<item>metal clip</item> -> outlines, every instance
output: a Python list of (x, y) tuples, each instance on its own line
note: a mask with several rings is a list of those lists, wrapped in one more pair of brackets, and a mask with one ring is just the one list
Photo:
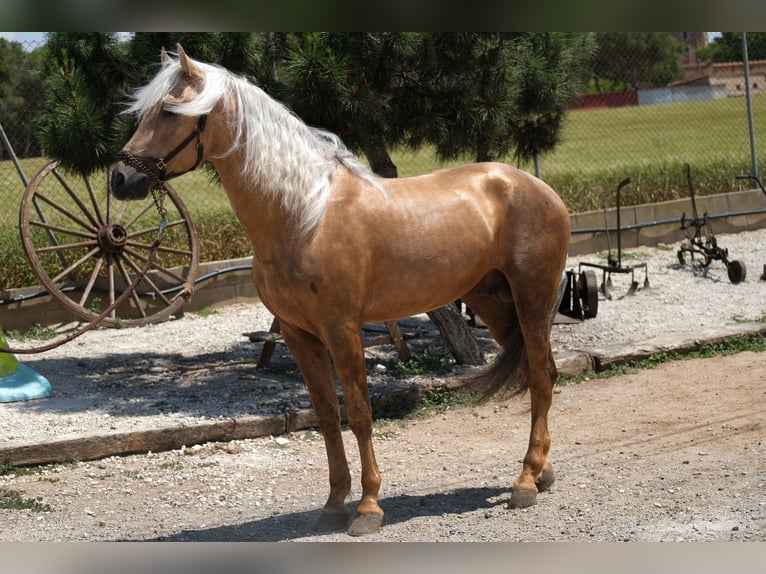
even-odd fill
[(164, 230), (167, 226), (168, 224), (168, 220), (164, 218), (160, 221), (158, 228), (158, 230), (157, 241), (161, 241), (162, 235)]

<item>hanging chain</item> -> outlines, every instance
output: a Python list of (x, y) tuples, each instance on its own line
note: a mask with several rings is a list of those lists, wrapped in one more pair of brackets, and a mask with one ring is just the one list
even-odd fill
[(163, 185), (151, 189), (151, 193), (155, 206), (160, 218), (160, 223), (158, 229), (157, 241), (160, 241), (163, 232), (168, 223), (167, 217), (167, 210), (164, 206), (164, 200), (167, 192)]

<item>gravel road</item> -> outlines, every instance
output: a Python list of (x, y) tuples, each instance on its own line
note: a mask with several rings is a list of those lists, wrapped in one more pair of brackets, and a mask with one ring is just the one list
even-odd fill
[[(384, 479), (381, 504), (386, 512), (382, 533), (366, 539), (386, 541), (711, 540), (766, 540), (766, 462), (764, 444), (766, 362), (762, 354), (747, 352), (730, 357), (678, 362), (640, 373), (561, 387), (554, 399), (551, 422), (558, 483), (534, 507), (520, 511), (504, 509), (528, 436), (528, 397), (506, 399), (409, 422), (395, 422), (376, 426), (376, 450)], [(109, 540), (249, 540), (268, 541), (349, 540), (343, 532), (317, 536), (309, 528), (327, 493), (324, 447), (320, 437), (311, 430), (290, 435), (190, 446), (178, 450), (42, 467), (34, 473), (0, 475), (0, 492), (15, 491), (44, 505), (44, 511), (0, 509), (0, 541)], [(50, 379), (55, 396), (43, 400), (0, 404), (0, 442), (13, 444), (94, 432), (113, 433), (309, 408), (308, 396), (287, 350), (278, 349), (268, 371), (253, 368), (260, 348), (241, 334), (268, 328), (272, 317), (259, 305), (226, 307), (210, 315), (187, 314), (179, 319), (141, 328), (89, 332), (74, 342), (46, 354), (24, 356), (23, 362)], [(648, 264), (650, 287), (627, 297), (627, 278), (616, 276), (613, 300), (600, 299), (598, 316), (579, 324), (554, 326), (554, 350), (561, 351), (640, 341), (662, 334), (683, 334), (766, 317), (766, 282), (758, 280), (766, 260), (766, 230), (717, 236), (732, 258), (746, 262), (748, 280), (732, 286), (721, 262), (714, 262), (706, 274), (677, 263), (675, 246), (629, 250), (631, 257)], [(379, 347), (367, 350), (372, 393), (390, 393), (413, 382), (392, 377), (393, 348)], [(420, 333), (410, 344), (417, 352), (445, 353), (440, 337), (424, 315), (403, 321), (404, 329)], [(448, 374), (418, 380), (435, 386), (454, 377)], [(358, 458), (351, 436), (346, 441), (352, 468)], [(570, 260), (572, 269), (581, 261), (602, 261), (594, 255)], [(489, 353), (493, 348), (481, 328), (477, 333)], [(11, 345), (35, 346), (35, 341), (11, 341)], [(357, 483), (349, 501), (355, 504), (359, 495)]]

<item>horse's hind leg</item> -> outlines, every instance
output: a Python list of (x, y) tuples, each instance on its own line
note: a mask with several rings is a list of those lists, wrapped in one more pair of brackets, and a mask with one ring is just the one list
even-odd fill
[(543, 295), (544, 289), (537, 290), (528, 288), (514, 289), (514, 300), (526, 347), (527, 360), (523, 368), (531, 402), (531, 425), (529, 442), (521, 474), (514, 484), (510, 504), (514, 508), (522, 508), (536, 504), (536, 493), (549, 487), (554, 481), (553, 469), (547, 458), (551, 442), (548, 426), (548, 413), (552, 402), (553, 388), (557, 374), (550, 343), (551, 311), (555, 303), (556, 291), (552, 288), (550, 294)]
[[(497, 343), (509, 352), (507, 359), (516, 356), (520, 346), (524, 345), (526, 357), (521, 363), (522, 378), (530, 393), (532, 407), (531, 412), (532, 423), (529, 443), (521, 475), (514, 484), (510, 506), (515, 507), (525, 507), (535, 504), (537, 492), (549, 488), (554, 482), (553, 469), (547, 458), (550, 446), (550, 438), (547, 425), (547, 416), (552, 400), (552, 391), (556, 373), (550, 343), (551, 310), (554, 304), (555, 294), (546, 292), (544, 280), (534, 286), (521, 284), (512, 289), (509, 284), (496, 270), (488, 274), (477, 287), (463, 298), (484, 321)], [(511, 362), (504, 366), (509, 372), (503, 374), (511, 377)]]
[(315, 526), (315, 530), (328, 531), (345, 529), (351, 513), (344, 503), (351, 489), (351, 479), (344, 448), (341, 431), (339, 403), (328, 353), (324, 344), (311, 334), (282, 322), (281, 326), (284, 339), (304, 377), (313, 405), (318, 417), (320, 429), (324, 439), (328, 461), (330, 489), (329, 497)]

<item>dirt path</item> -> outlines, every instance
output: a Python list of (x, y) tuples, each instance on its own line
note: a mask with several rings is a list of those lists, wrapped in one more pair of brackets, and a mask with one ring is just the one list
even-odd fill
[[(540, 495), (536, 506), (518, 512), (504, 509), (528, 438), (528, 396), (455, 410), (425, 419), (376, 426), (376, 450), (384, 481), (381, 504), (386, 512), (382, 532), (364, 540), (393, 541), (766, 541), (766, 354), (745, 352), (733, 356), (676, 362), (634, 374), (564, 386), (556, 393), (550, 419), (553, 439), (552, 458), (559, 479), (550, 492)], [(0, 541), (111, 540), (280, 541), (350, 541), (344, 533), (316, 536), (309, 529), (327, 493), (325, 453), (322, 439), (312, 431), (287, 436), (212, 444), (164, 453), (124, 457), (43, 468), (39, 474), (0, 477), (0, 490), (16, 492), (50, 506), (50, 511), (0, 510)], [(347, 434), (347, 449), (355, 479), (351, 504), (359, 500), (357, 457), (353, 438)]]
[[(462, 409), (414, 422), (376, 425), (375, 447), (383, 476), (381, 504), (386, 513), (382, 532), (365, 540), (406, 541), (766, 540), (766, 385), (766, 353), (744, 353), (729, 357), (682, 361), (635, 374), (563, 387), (555, 397), (550, 419), (557, 484), (531, 508), (516, 512), (503, 508), (520, 468), (529, 433), (529, 397)], [(0, 510), (0, 541), (109, 540), (154, 540), (279, 541), (350, 540), (343, 532), (317, 536), (309, 529), (327, 495), (327, 469), (323, 440), (313, 431), (288, 436), (199, 445), (172, 451), (44, 467), (36, 474), (0, 475), (0, 493), (15, 493), (50, 510)], [(0, 404), (0, 441), (4, 446), (76, 436), (103, 436), (154, 429), (180, 428), (252, 415), (281, 415), (311, 408), (305, 387), (287, 350), (278, 349), (267, 371), (253, 369), (258, 350), (242, 333), (268, 329), (272, 318), (260, 305), (234, 306), (205, 317), (192, 314), (144, 328), (91, 331), (74, 343), (24, 362), (50, 379), (55, 393), (50, 399)], [(635, 296), (600, 300), (598, 318), (573, 325), (557, 325), (553, 334), (554, 350), (588, 350), (607, 345), (630, 345), (662, 335), (683, 337), (764, 318), (764, 283), (755, 276), (732, 286), (720, 265), (703, 274), (677, 266), (673, 248), (638, 250), (652, 270), (652, 286)], [(391, 375), (396, 356), (392, 346), (368, 348), (368, 377), (372, 394), (386, 396), (408, 389), (412, 381)], [(719, 238), (756, 275), (766, 259), (766, 229)], [(414, 316), (403, 325), (419, 335), (410, 342), (415, 354), (445, 355), (442, 338), (429, 322)], [(350, 504), (359, 501), (358, 456), (352, 436), (345, 440), (355, 479)], [(420, 375), (418, 383), (437, 386), (458, 376), (459, 368), (443, 374)], [(484, 329), (476, 332), (487, 353), (494, 349)]]

